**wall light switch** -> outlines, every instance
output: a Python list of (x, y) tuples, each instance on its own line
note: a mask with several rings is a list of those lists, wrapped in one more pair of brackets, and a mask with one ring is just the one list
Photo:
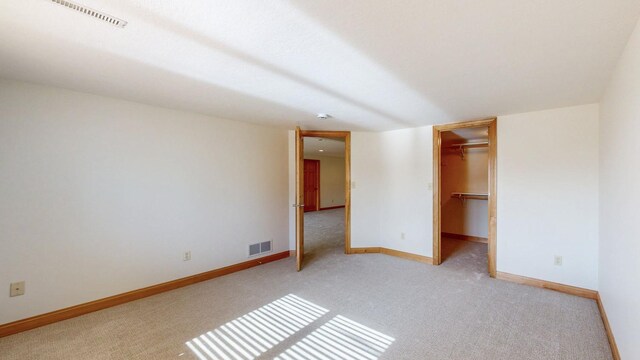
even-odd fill
[(351, 183), (351, 188), (354, 189), (356, 188), (356, 183), (357, 182), (353, 181)]
[(10, 297), (20, 296), (25, 294), (25, 283), (26, 282), (22, 281), (21, 282), (17, 282), (13, 283), (10, 284)]
[(562, 266), (562, 256), (555, 256), (554, 259), (554, 265), (558, 266)]
[(428, 190), (433, 190), (433, 183), (431, 182), (429, 182), (427, 188), (428, 186)]

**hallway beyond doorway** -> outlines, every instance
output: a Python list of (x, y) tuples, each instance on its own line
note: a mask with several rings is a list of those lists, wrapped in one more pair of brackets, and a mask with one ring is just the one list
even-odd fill
[(344, 216), (345, 208), (339, 208), (306, 213), (305, 218), (304, 228), (305, 234), (305, 265), (310, 265), (324, 256), (344, 253)]

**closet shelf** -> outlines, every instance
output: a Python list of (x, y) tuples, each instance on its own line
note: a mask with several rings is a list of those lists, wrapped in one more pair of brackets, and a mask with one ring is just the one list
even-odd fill
[(457, 198), (463, 200), (469, 199), (488, 200), (488, 194), (484, 193), (472, 193), (458, 192), (454, 192), (450, 194), (452, 198)]
[(453, 144), (446, 147), (450, 149), (455, 149), (459, 152), (462, 159), (464, 160), (465, 154), (465, 149), (468, 148), (475, 148), (486, 147), (490, 146), (488, 141), (483, 141), (481, 142), (469, 142), (465, 143)]

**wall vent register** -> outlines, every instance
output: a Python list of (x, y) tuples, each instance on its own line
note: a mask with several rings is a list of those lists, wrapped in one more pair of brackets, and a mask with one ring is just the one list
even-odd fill
[(249, 245), (249, 256), (253, 256), (272, 251), (272, 241), (266, 241), (264, 242), (252, 244)]

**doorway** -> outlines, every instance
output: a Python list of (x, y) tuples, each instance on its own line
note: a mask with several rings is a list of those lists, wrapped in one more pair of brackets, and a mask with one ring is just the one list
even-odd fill
[[(305, 228), (309, 231), (316, 231), (311, 233), (309, 246), (310, 250), (317, 250), (324, 245), (331, 246), (319, 242), (325, 240), (316, 235), (332, 230), (326, 226), (339, 226), (340, 237), (339, 242), (344, 244), (344, 254), (350, 254), (350, 132), (301, 130), (296, 128), (296, 206), (296, 267), (299, 272), (305, 263)], [(320, 252), (312, 251), (308, 261)], [(308, 218), (309, 226), (305, 226), (305, 212)], [(329, 239), (335, 243), (337, 239)]]
[[(497, 118), (482, 120), (434, 126), (433, 131), (433, 209), (434, 213), (433, 224), (433, 263), (438, 266), (444, 261), (446, 256), (452, 254), (456, 247), (463, 248), (486, 254), (487, 270), (491, 277), (496, 277), (496, 227), (497, 223), (496, 210), (497, 201), (496, 182), (496, 163), (497, 153), (496, 132)], [(478, 244), (471, 245), (465, 241), (484, 242), (486, 246)]]

